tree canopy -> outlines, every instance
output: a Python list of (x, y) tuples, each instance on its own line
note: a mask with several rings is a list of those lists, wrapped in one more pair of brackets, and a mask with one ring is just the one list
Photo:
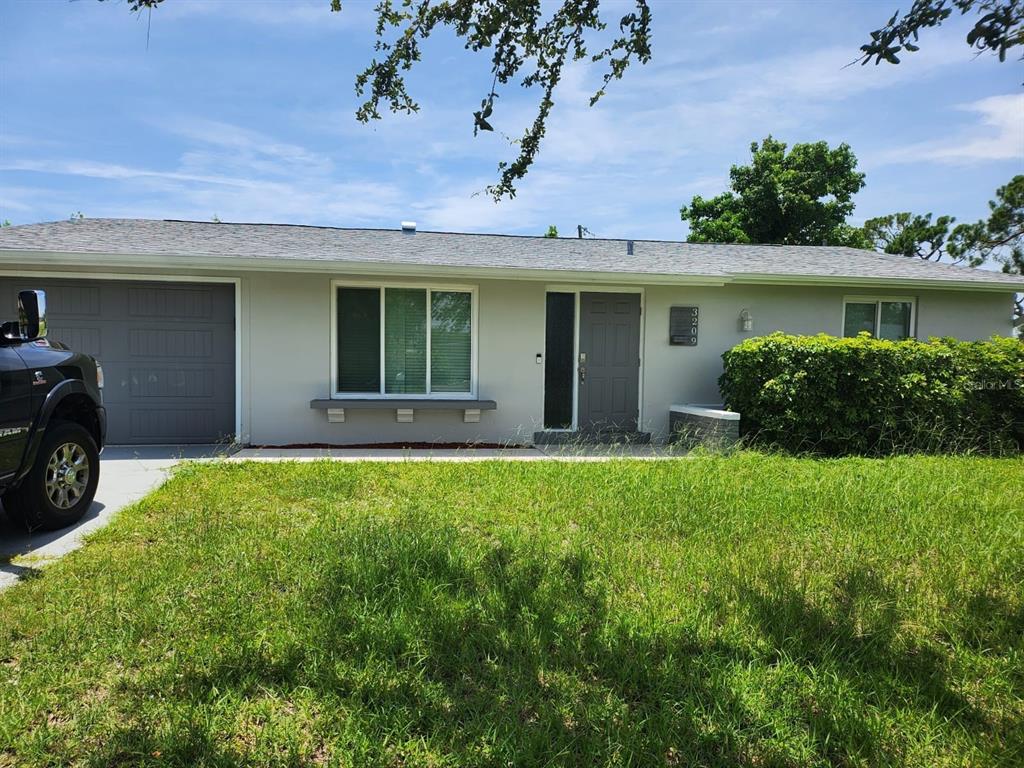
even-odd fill
[(681, 208), (681, 218), (690, 224), (689, 242), (750, 243), (768, 243), (810, 245), (850, 245), (861, 247), (867, 245), (860, 231), (845, 222), (854, 209), (853, 195), (864, 186), (864, 174), (857, 171), (857, 159), (849, 146), (844, 143), (833, 149), (824, 141), (794, 145), (787, 153), (787, 144), (768, 136), (759, 144), (751, 143), (752, 161), (749, 165), (733, 165), (730, 171), (730, 190), (710, 199), (695, 196), (689, 205)]
[[(977, 267), (987, 263), (998, 263), (1006, 273), (1024, 274), (1024, 175), (1017, 175), (1007, 184), (996, 191), (995, 199), (989, 201), (989, 218), (953, 226), (955, 219), (951, 216), (940, 216), (932, 220), (932, 214), (916, 215), (906, 211), (870, 219), (864, 225), (863, 234), (872, 247), (882, 252), (937, 261), (945, 259), (951, 263)], [(1024, 327), (1024, 301), (1019, 294), (1015, 299), (1015, 325)]]
[[(969, 259), (967, 254), (959, 254), (955, 257), (948, 251), (950, 229), (956, 218), (946, 215), (938, 216), (933, 222), (932, 213), (921, 215), (908, 212), (900, 212), (866, 220), (863, 230), (867, 240), (874, 249), (881, 252), (919, 258), (926, 260), (940, 261), (944, 258), (957, 262)], [(978, 266), (971, 259), (969, 266)]]
[[(989, 201), (989, 216), (972, 224), (959, 225), (953, 233), (954, 244), (951, 248), (955, 255), (959, 253), (970, 253), (982, 261), (992, 260), (1001, 264), (1003, 272), (1024, 275), (1024, 175), (1016, 175), (1004, 186), (997, 189), (995, 199)], [(1015, 297), (1015, 325), (1024, 331), (1024, 298), (1019, 293)]]
[(973, 13), (978, 15), (975, 25), (966, 36), (966, 43), (979, 52), (991, 51), (1004, 61), (1008, 50), (1024, 43), (1024, 3), (1020, 0), (914, 0), (908, 12), (902, 15), (897, 11), (884, 26), (870, 33), (871, 41), (861, 46), (862, 55), (858, 58), (862, 65), (874, 60), (876, 65), (883, 61), (893, 64), (900, 63), (899, 53), (903, 51), (910, 53), (917, 52), (920, 33), (925, 29), (939, 26), (957, 11), (963, 16)]

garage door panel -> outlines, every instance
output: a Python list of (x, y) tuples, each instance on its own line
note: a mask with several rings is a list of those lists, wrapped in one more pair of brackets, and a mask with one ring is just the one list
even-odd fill
[(97, 358), (103, 364), (106, 382), (104, 402), (108, 412), (108, 442), (126, 444), (211, 442), (233, 435), (235, 424), (235, 368), (234, 289), (232, 285), (104, 280), (67, 280), (0, 278), (0, 299), (6, 309), (0, 315), (14, 317), (17, 291), (42, 288), (47, 292), (50, 338)]
[[(99, 359), (103, 357), (102, 331), (96, 324), (76, 326), (72, 325), (64, 325), (56, 326), (50, 321), (48, 332), (48, 338), (59, 342), (75, 350)], [(62, 322), (67, 323), (66, 317)]]
[(234, 356), (234, 324), (216, 323), (200, 323), (194, 320), (192, 325), (181, 324), (177, 325), (166, 322), (134, 322), (126, 320), (104, 329), (102, 339), (104, 363), (134, 365), (147, 360), (161, 360), (170, 357), (181, 362), (223, 362), (232, 361)]
[(108, 421), (108, 428), (123, 436), (118, 442), (121, 444), (192, 443), (211, 442), (211, 432), (227, 435), (233, 432), (233, 415), (230, 419), (216, 407), (178, 407), (144, 408), (125, 406), (111, 411)]
[(201, 288), (163, 288), (156, 286), (139, 286), (128, 288), (128, 312), (130, 316), (140, 318), (171, 318), (179, 320), (209, 320), (213, 318), (213, 290)]
[(148, 405), (159, 404), (165, 400), (170, 404), (180, 405), (181, 398), (212, 403), (233, 403), (234, 370), (228, 365), (198, 366), (154, 363), (128, 366), (116, 366), (124, 374), (115, 379), (108, 374), (104, 396), (107, 403), (144, 403)]

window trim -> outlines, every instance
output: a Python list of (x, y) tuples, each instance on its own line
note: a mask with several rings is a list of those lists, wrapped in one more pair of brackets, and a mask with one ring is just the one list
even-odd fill
[(912, 296), (864, 295), (848, 295), (843, 297), (841, 323), (840, 328), (841, 338), (854, 338), (845, 336), (845, 329), (848, 304), (860, 304), (875, 303), (875, 330), (871, 338), (879, 339), (878, 333), (881, 325), (881, 303), (886, 302), (910, 303), (911, 307), (909, 323), (910, 332), (906, 339), (917, 339), (917, 298)]
[[(373, 399), (392, 400), (476, 400), (478, 389), (478, 325), (478, 286), (469, 284), (370, 280), (366, 281), (337, 279), (331, 281), (330, 314), (330, 400)], [(338, 288), (377, 288), (380, 292), (380, 390), (376, 392), (338, 392), (338, 333), (337, 324)], [(389, 288), (423, 289), (427, 293), (426, 302), (428, 313), (426, 327), (426, 393), (384, 393), (385, 381), (385, 290)], [(469, 292), (471, 299), (471, 333), (470, 392), (430, 392), (431, 378), (430, 363), (431, 325), (429, 313), (431, 306), (431, 292)]]

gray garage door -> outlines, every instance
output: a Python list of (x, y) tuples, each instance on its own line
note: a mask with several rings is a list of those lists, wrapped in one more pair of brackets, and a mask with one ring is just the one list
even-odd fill
[(202, 443), (228, 439), (235, 429), (234, 312), (234, 287), (228, 284), (152, 282), (0, 278), (0, 317), (14, 319), (17, 290), (42, 287), (47, 293), (50, 337), (97, 358), (103, 365), (105, 376), (104, 398), (108, 416), (108, 443), (117, 444)]

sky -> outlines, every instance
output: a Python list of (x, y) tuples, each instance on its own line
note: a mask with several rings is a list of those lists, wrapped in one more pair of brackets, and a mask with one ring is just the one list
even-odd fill
[[(356, 121), (355, 77), (374, 56), (374, 3), (346, 0), (340, 15), (329, 12), (329, 0), (168, 0), (150, 16), (131, 14), (122, 0), (0, 0), (0, 218), (15, 224), (63, 219), (78, 211), (88, 217), (142, 217), (395, 228), (405, 219), (431, 230), (540, 234), (554, 223), (565, 236), (581, 224), (598, 237), (686, 239), (678, 209), (695, 195), (710, 196), (726, 190), (730, 165), (749, 161), (751, 143), (770, 134), (788, 144), (820, 140), (851, 145), (867, 178), (851, 222), (896, 211), (955, 215), (960, 222), (982, 218), (996, 189), (1024, 168), (1024, 64), (976, 54), (963, 42), (970, 24), (959, 18), (922, 36), (921, 50), (898, 65), (848, 66), (867, 36), (908, 0), (878, 2), (653, 2), (653, 59), (647, 66), (632, 66), (595, 107), (587, 106), (604, 73), (599, 64), (575, 63), (563, 76), (540, 155), (514, 200), (495, 203), (483, 190), (497, 179), (497, 162), (516, 157), (508, 138), (520, 136), (536, 108), (538, 93), (513, 83), (501, 90), (492, 121), (497, 131), (474, 137), (472, 113), (491, 86), (488, 55), (470, 52), (447, 30), (432, 35), (407, 83), (421, 111), (364, 125)], [(603, 15), (613, 29), (628, 4), (602, 0)]]

